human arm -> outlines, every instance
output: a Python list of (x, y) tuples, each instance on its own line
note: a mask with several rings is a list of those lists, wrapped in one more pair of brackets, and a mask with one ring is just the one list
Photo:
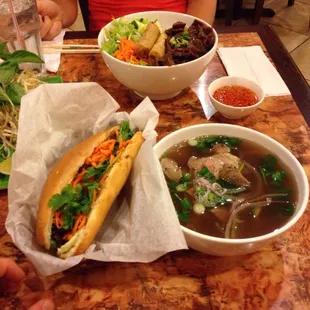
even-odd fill
[(68, 27), (73, 24), (77, 17), (77, 0), (37, 0), (38, 11), (40, 16), (40, 32), (42, 40), (50, 40), (59, 34), (62, 28)]
[(211, 25), (213, 24), (215, 15), (216, 9), (217, 0), (188, 0), (187, 14), (197, 17), (207, 22)]

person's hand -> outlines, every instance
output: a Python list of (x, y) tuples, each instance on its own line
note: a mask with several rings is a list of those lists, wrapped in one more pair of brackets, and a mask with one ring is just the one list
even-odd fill
[(25, 274), (23, 270), (12, 260), (7, 258), (0, 258), (0, 291), (13, 292), (11, 293), (18, 291), (25, 276)]
[(42, 40), (51, 40), (58, 35), (61, 31), (63, 25), (62, 21), (63, 13), (61, 7), (55, 2), (51, 0), (37, 0), (38, 11), (40, 19), (40, 33)]
[[(13, 293), (18, 291), (21, 285), (24, 278), (25, 278), (25, 274), (23, 270), (12, 260), (8, 258), (0, 258), (0, 292), (8, 292)], [(48, 299), (42, 299), (30, 307), (29, 310), (53, 310), (55, 309), (54, 305), (52, 301)]]

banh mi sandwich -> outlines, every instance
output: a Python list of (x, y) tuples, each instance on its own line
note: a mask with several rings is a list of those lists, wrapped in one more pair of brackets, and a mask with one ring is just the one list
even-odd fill
[(129, 126), (129, 122), (123, 121), (120, 125), (98, 133), (85, 140), (66, 153), (56, 164), (48, 176), (42, 191), (39, 204), (37, 227), (37, 241), (47, 249), (57, 253), (58, 257), (65, 258), (84, 253), (92, 242), (103, 223), (114, 201), (123, 187), (129, 175), (135, 159), (144, 140), (141, 131), (133, 133)]
[(136, 56), (143, 58), (147, 58), (151, 50), (158, 38), (160, 34), (160, 30), (158, 26), (154, 23), (149, 23), (146, 28), (141, 38), (137, 43), (135, 49)]

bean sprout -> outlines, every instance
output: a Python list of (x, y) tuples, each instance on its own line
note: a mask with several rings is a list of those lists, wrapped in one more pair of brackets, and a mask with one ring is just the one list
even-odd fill
[[(12, 154), (12, 150), (15, 150), (16, 145), (18, 128), (19, 110), (19, 106), (15, 106), (11, 101), (9, 102), (0, 102), (0, 152), (1, 156), (5, 159), (9, 158)], [(31, 90), (31, 89), (35, 88), (41, 84), (46, 83), (39, 79), (39, 74), (32, 71), (23, 71), (13, 77), (12, 82), (17, 82), (23, 87), (25, 94)]]

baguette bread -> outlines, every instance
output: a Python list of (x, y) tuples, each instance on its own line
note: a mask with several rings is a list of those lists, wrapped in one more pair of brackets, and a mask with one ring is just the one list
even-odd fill
[[(67, 258), (76, 255), (84, 253), (92, 242), (100, 229), (114, 201), (123, 187), (129, 175), (138, 152), (144, 140), (141, 132), (137, 132), (130, 140), (130, 142), (120, 154), (115, 162), (111, 166), (104, 181), (101, 186), (95, 201), (94, 201), (88, 214), (86, 224), (73, 235), (71, 239), (61, 246), (57, 248), (57, 255), (62, 258)], [(49, 251), (51, 247), (52, 229), (54, 212), (48, 203), (53, 195), (60, 193), (64, 187), (71, 183), (85, 161), (99, 144), (105, 141), (116, 137), (119, 127), (118, 125), (112, 128), (98, 133), (83, 141), (65, 154), (56, 164), (49, 175), (42, 190), (39, 205), (37, 225), (37, 239), (40, 245), (44, 246)]]

